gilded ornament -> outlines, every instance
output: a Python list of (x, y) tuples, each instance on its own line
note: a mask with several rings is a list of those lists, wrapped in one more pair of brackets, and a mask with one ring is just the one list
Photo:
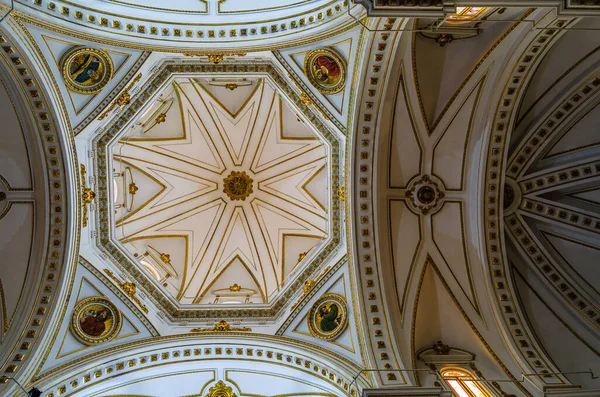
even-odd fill
[(102, 120), (117, 106), (123, 106), (128, 105), (131, 101), (131, 97), (129, 92), (133, 87), (141, 78), (143, 74), (139, 73), (127, 87), (116, 99), (100, 116), (97, 120)]
[(241, 291), (242, 287), (236, 283), (229, 287), (229, 290), (232, 292), (237, 292)]
[(332, 49), (323, 49), (312, 50), (306, 57), (304, 63), (304, 72), (311, 84), (321, 92), (326, 95), (335, 94), (343, 90), (346, 78), (346, 63), (341, 54)]
[(303, 292), (304, 294), (308, 294), (314, 287), (316, 283), (314, 280), (306, 280), (303, 287)]
[(133, 195), (137, 194), (136, 193), (139, 189), (135, 183), (131, 182), (128, 186), (128, 192)]
[(338, 197), (340, 201), (344, 202), (346, 198), (345, 188), (344, 186), (340, 186), (338, 190)]
[(105, 273), (120, 287), (123, 292), (141, 308), (144, 313), (149, 313), (148, 309), (139, 299), (136, 295), (137, 289), (136, 284), (129, 282), (123, 282), (117, 278), (111, 270), (105, 269)]
[(426, 215), (433, 214), (440, 210), (443, 205), (445, 198), (445, 190), (443, 182), (438, 178), (434, 176), (424, 175), (420, 175), (409, 181), (405, 196), (407, 199), (407, 203), (410, 209), (417, 214)]
[(67, 87), (72, 91), (82, 94), (95, 94), (101, 91), (108, 83), (113, 76), (114, 68), (113, 63), (109, 55), (105, 51), (87, 47), (81, 47), (77, 46), (66, 52), (60, 60), (62, 75)]
[(226, 88), (232, 91), (238, 88), (238, 85), (234, 83), (229, 83), (225, 85)]
[(232, 387), (227, 386), (222, 380), (218, 381), (216, 385), (210, 388), (208, 394), (204, 397), (237, 397), (237, 396), (233, 391)]
[(253, 191), (253, 179), (248, 176), (245, 171), (237, 172), (239, 171), (232, 171), (223, 181), (223, 191), (232, 201), (240, 200), (244, 201)]
[(442, 33), (435, 38), (436, 43), (441, 47), (443, 47), (447, 44), (453, 41), (454, 37), (452, 34), (444, 33)]
[(171, 259), (170, 254), (164, 253), (160, 253), (160, 259), (163, 263), (171, 265)]
[(345, 298), (338, 294), (332, 293), (327, 293), (322, 296), (314, 303), (309, 312), (307, 321), (310, 333), (314, 336), (323, 339), (330, 340), (334, 340), (339, 337), (346, 328), (348, 324), (347, 311), (347, 304)]
[(93, 202), (95, 198), (95, 193), (92, 189), (88, 188), (84, 188), (82, 192), (82, 199), (84, 204), (89, 204)]
[(194, 328), (189, 332), (193, 333), (216, 332), (249, 332), (253, 329), (246, 327), (231, 327), (229, 323), (224, 320), (222, 320), (215, 324), (213, 328)]
[(209, 56), (208, 54), (208, 59), (211, 63), (216, 64), (217, 64), (221, 63), (224, 59), (224, 55), (222, 54), (210, 54)]
[(300, 262), (307, 256), (308, 252), (308, 251), (304, 252), (301, 252), (298, 257), (298, 262), (297, 260), (298, 264)]
[(131, 296), (135, 295), (136, 291), (136, 286), (134, 283), (128, 282), (126, 282), (121, 285), (121, 287), (122, 289), (125, 294), (131, 297)]
[(314, 102), (312, 100), (306, 93), (302, 92), (301, 96), (301, 100), (304, 105), (309, 106), (313, 105)]
[(95, 192), (90, 188), (86, 187), (86, 168), (84, 164), (80, 164), (80, 169), (82, 189), (81, 197), (82, 201), (82, 226), (87, 228), (88, 222), (88, 205), (92, 203), (96, 196)]
[(444, 344), (440, 341), (439, 341), (434, 345), (432, 347), (433, 349), (437, 355), (445, 355), (449, 354), (450, 349), (449, 346)]
[(87, 298), (79, 302), (74, 309), (71, 321), (71, 328), (77, 338), (83, 343), (91, 345), (106, 342), (115, 338), (121, 329), (122, 321), (122, 317), (120, 312), (114, 304), (104, 297), (95, 296)]
[(122, 106), (128, 105), (130, 103), (131, 99), (131, 98), (130, 94), (126, 91), (119, 95), (115, 101), (117, 105)]
[(165, 113), (161, 113), (156, 117), (155, 122), (156, 120), (156, 124), (158, 124), (162, 123), (166, 121), (166, 115)]

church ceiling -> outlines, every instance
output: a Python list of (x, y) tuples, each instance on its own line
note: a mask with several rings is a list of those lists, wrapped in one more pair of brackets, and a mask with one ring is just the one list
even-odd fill
[[(594, 265), (600, 258), (600, 212), (598, 120), (600, 116), (599, 40), (585, 33), (598, 29), (598, 21), (554, 12), (554, 8), (480, 7), (461, 8), (444, 20), (430, 16), (367, 18), (363, 7), (344, 0), (172, 0), (91, 0), (84, 3), (61, 0), (17, 0), (15, 8), (0, 25), (0, 110), (5, 126), (0, 154), (0, 254), (12, 260), (0, 263), (0, 374), (42, 388), (44, 397), (170, 396), (176, 383), (178, 396), (357, 396), (364, 387), (447, 386), (440, 376), (451, 365), (468, 372), (495, 395), (541, 396), (539, 390), (597, 385), (587, 374), (575, 374), (582, 363), (599, 372), (600, 282)], [(0, 378), (0, 393), (12, 392), (10, 379)]]

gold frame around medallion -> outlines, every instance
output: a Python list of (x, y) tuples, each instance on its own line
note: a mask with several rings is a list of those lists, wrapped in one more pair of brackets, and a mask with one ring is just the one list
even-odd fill
[[(63, 79), (68, 89), (79, 94), (90, 95), (96, 94), (104, 88), (112, 78), (114, 73), (114, 65), (110, 56), (104, 51), (93, 48), (80, 46), (76, 46), (67, 51), (60, 59), (60, 67)], [(104, 66), (106, 69), (106, 73), (102, 79), (94, 88), (88, 89), (82, 87), (73, 82), (68, 71), (69, 62), (82, 53), (92, 53), (96, 55), (104, 62)]]
[[(321, 48), (312, 51), (307, 54), (304, 61), (304, 67), (303, 65), (304, 73), (310, 82), (321, 94), (330, 95), (338, 93), (343, 90), (346, 82), (347, 64), (342, 55), (334, 49), (328, 48)], [(313, 75), (309, 67), (315, 58), (322, 55), (328, 56), (333, 59), (339, 66), (341, 75), (340, 80), (336, 85), (330, 88), (325, 87), (318, 82)]]
[[(346, 299), (341, 295), (334, 293), (326, 293), (319, 298), (312, 306), (308, 314), (307, 320), (310, 333), (314, 336), (321, 339), (333, 341), (339, 337), (346, 329), (348, 325), (348, 312)], [(316, 326), (315, 319), (318, 308), (328, 301), (338, 304), (341, 310), (342, 319), (339, 326), (334, 330), (327, 333), (321, 330)]]
[[(75, 305), (71, 319), (71, 329), (78, 340), (83, 343), (89, 345), (97, 344), (109, 341), (115, 338), (120, 331), (122, 324), (122, 317), (121, 313), (113, 303), (106, 298), (101, 296), (93, 296), (84, 299)], [(92, 337), (84, 333), (81, 329), (79, 321), (80, 314), (88, 307), (93, 304), (102, 305), (109, 309), (112, 313), (113, 317), (113, 322), (111, 327), (106, 334), (107, 335), (98, 338)]]

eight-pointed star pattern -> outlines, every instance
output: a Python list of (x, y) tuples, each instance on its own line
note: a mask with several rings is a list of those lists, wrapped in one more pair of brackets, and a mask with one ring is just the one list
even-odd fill
[[(327, 148), (267, 82), (261, 79), (241, 81), (235, 88), (210, 80), (180, 79), (175, 81), (140, 118), (114, 148), (116, 235), (125, 246), (152, 275), (181, 303), (213, 303), (219, 290), (228, 290), (234, 283), (256, 292), (249, 301), (266, 303), (285, 283), (305, 254), (326, 240), (328, 227)], [(251, 180), (251, 192), (244, 199), (232, 200), (224, 191), (224, 180), (234, 172), (244, 171)]]

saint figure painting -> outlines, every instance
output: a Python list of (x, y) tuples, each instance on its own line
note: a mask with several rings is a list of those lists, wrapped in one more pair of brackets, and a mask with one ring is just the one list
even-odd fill
[(67, 52), (61, 59), (61, 65), (63, 77), (68, 88), (76, 92), (83, 94), (95, 94), (105, 87), (108, 82), (111, 78), (113, 73), (113, 65), (110, 56), (103, 51), (91, 48), (87, 48), (75, 47)]
[(343, 88), (345, 81), (346, 65), (341, 55), (331, 49), (319, 49), (311, 52), (306, 56), (304, 64), (304, 71), (310, 81), (321, 93), (329, 95), (340, 92)]
[(117, 308), (107, 299), (103, 297), (91, 297), (83, 300), (76, 305), (73, 315), (71, 325), (76, 337), (81, 341), (87, 344), (94, 344), (104, 342), (113, 339), (119, 332), (121, 325), (121, 315)]
[(346, 328), (348, 322), (347, 317), (346, 300), (340, 295), (332, 293), (328, 293), (319, 298), (312, 307), (309, 313), (308, 320), (309, 329), (312, 335), (324, 339), (335, 339), (341, 335)]

